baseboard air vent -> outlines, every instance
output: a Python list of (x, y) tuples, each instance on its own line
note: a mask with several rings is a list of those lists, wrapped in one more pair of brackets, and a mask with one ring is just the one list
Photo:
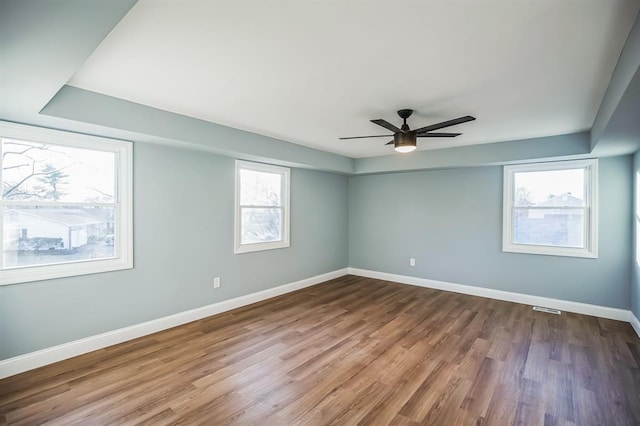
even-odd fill
[(561, 311), (556, 309), (538, 306), (533, 306), (533, 310), (536, 311), (560, 315), (561, 313)]

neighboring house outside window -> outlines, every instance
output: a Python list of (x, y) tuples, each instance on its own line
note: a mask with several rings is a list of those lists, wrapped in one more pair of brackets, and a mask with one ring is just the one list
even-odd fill
[(132, 242), (132, 144), (128, 142), (0, 122), (0, 148), (2, 156), (0, 205), (2, 209), (2, 219), (0, 229), (2, 248), (0, 285), (124, 269), (133, 267)]
[(504, 177), (503, 251), (509, 252), (597, 258), (597, 187), (598, 177), (597, 160), (578, 160), (557, 162), (504, 166)]
[(236, 160), (236, 200), (235, 229), (235, 254), (242, 253), (289, 247), (289, 199), (290, 169), (282, 167)]

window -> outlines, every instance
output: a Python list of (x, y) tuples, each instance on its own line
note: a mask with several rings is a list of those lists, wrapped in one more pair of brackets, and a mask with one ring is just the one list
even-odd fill
[(290, 172), (288, 168), (248, 162), (237, 160), (236, 165), (236, 201), (235, 234), (235, 253), (240, 253), (289, 247), (289, 190)]
[(536, 254), (597, 258), (597, 197), (598, 165), (597, 160), (579, 160), (507, 166), (504, 167), (503, 251)]
[(0, 236), (2, 247), (0, 284), (9, 284), (124, 269), (133, 267), (132, 244), (132, 143), (52, 130), (0, 122), (0, 150), (2, 157), (0, 176), (2, 182)]

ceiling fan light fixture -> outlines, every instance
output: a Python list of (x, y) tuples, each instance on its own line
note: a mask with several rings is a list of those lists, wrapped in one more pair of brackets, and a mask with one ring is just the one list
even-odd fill
[(396, 133), (394, 136), (394, 151), (401, 153), (408, 153), (414, 151), (416, 148), (416, 137), (415, 132), (409, 132), (405, 133)]

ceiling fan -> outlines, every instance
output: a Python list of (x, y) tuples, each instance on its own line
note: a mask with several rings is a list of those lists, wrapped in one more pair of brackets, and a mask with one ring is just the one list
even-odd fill
[(456, 137), (462, 133), (434, 133), (433, 131), (474, 120), (476, 118), (472, 116), (465, 116), (412, 130), (408, 127), (407, 120), (413, 113), (413, 109), (402, 109), (396, 112), (403, 120), (403, 125), (399, 128), (383, 119), (379, 119), (369, 120), (373, 123), (383, 127), (393, 132), (393, 135), (377, 135), (365, 136), (347, 137), (339, 138), (340, 140), (366, 138), (379, 137), (388, 137), (393, 136), (393, 140), (385, 145), (393, 144), (396, 152), (407, 153), (415, 150), (417, 137)]

